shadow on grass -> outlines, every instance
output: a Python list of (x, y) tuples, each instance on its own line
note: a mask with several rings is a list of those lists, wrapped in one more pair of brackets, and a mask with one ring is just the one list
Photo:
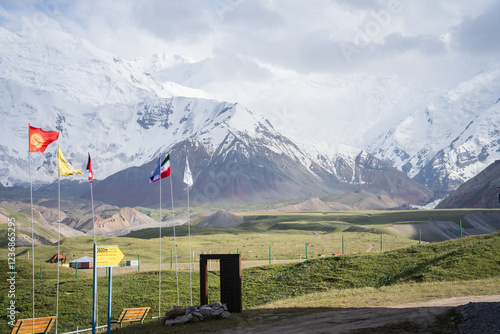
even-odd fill
[[(242, 230), (238, 228), (219, 228), (215, 227), (209, 228), (201, 228), (191, 227), (190, 232), (191, 235), (206, 235), (227, 234), (231, 234), (236, 235), (247, 232), (246, 230)], [(139, 239), (146, 239), (157, 238), (159, 230), (158, 228), (148, 228), (141, 230), (132, 232), (124, 236), (127, 237)], [(176, 226), (176, 237), (184, 237), (188, 236), (188, 228), (184, 225)], [(162, 228), (162, 236), (173, 237), (173, 229), (169, 227), (167, 228)]]

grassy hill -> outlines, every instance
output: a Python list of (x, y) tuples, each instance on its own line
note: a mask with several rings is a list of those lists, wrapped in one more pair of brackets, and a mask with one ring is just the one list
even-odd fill
[(244, 284), (247, 294), (251, 299), (246, 300), (246, 306), (255, 306), (281, 299), (285, 299), (299, 295), (330, 289), (343, 289), (367, 287), (379, 288), (385, 286), (411, 282), (431, 282), (453, 280), (470, 280), (500, 276), (500, 254), (499, 250), (500, 240), (500, 232), (490, 235), (470, 237), (461, 239), (407, 248), (376, 254), (359, 254), (347, 256), (332, 257), (306, 261), (302, 263), (251, 268), (245, 271)]
[[(0, 206), (0, 221), (6, 222), (8, 218), (14, 218), (17, 225), (18, 223), (16, 233), (19, 234), (23, 234), (31, 238), (31, 220), (30, 213), (22, 212), (17, 212)], [(48, 229), (38, 225), (35, 228), (35, 233), (39, 239), (45, 240), (49, 242), (57, 241), (57, 232)], [(7, 246), (8, 241), (7, 238), (7, 223), (0, 223), (0, 249)], [(40, 218), (39, 214), (35, 212), (34, 217), (35, 221)]]
[[(500, 232), (488, 235), (469, 237), (455, 240), (376, 253), (349, 255), (316, 259), (288, 265), (270, 265), (242, 270), (243, 304), (245, 310), (303, 296), (315, 296), (321, 299), (321, 294), (333, 291), (344, 291), (348, 294), (364, 289), (395, 287), (398, 295), (404, 296), (408, 289), (414, 291), (420, 286), (427, 289), (430, 283), (447, 285), (441, 292), (447, 291), (452, 296), (458, 287), (462, 287), (464, 282), (478, 282), (469, 284), (465, 293), (487, 294), (500, 292), (500, 253), (497, 248), (500, 243)], [(59, 328), (62, 332), (90, 326), (92, 278), (84, 274), (76, 280), (73, 269), (61, 268), (60, 291), (60, 317)], [(158, 314), (158, 272), (151, 271), (113, 276), (113, 319), (123, 307), (152, 306), (152, 315)], [(36, 276), (36, 316), (47, 316), (55, 313), (55, 274), (56, 266), (47, 264), (42, 280)], [(31, 261), (18, 259), (16, 282), (16, 307), (19, 312), (18, 318), (31, 316)], [(175, 272), (168, 270), (162, 272), (162, 311), (176, 304)], [(189, 305), (189, 272), (181, 271), (179, 275), (180, 283), (180, 305)], [(103, 276), (99, 281), (99, 296), (100, 324), (106, 316), (107, 280)], [(211, 272), (209, 276), (209, 302), (217, 301), (219, 292), (218, 272)], [(199, 278), (196, 272), (192, 279), (195, 304), (199, 295)], [(155, 328), (161, 329), (156, 321), (146, 325), (149, 332), (155, 332)], [(0, 332), (6, 332), (6, 322), (0, 322)], [(3, 298), (0, 307), (7, 307), (8, 299)], [(8, 274), (2, 270), (0, 279), (5, 280)], [(6, 261), (2, 259), (1, 264), (6, 269)], [(1, 294), (7, 295), (3, 285)], [(194, 325), (191, 330), (197, 331)], [(483, 280), (489, 280), (487, 285)]]

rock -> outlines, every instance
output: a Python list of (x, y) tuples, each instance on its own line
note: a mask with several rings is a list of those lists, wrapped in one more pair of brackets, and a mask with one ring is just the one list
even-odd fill
[(203, 314), (199, 312), (195, 311), (194, 310), (191, 314), (196, 318), (200, 320), (203, 320), (204, 318)]
[(205, 316), (210, 316), (215, 311), (212, 308), (206, 305), (207, 306), (202, 306), (200, 309), (200, 313), (201, 313)]
[(191, 322), (197, 322), (205, 320), (203, 319), (198, 319), (197, 317), (193, 316), (192, 312), (191, 314), (189, 314), (191, 317), (189, 321), (189, 322), (193, 323)]
[(224, 312), (224, 310), (221, 306), (221, 308), (215, 309), (212, 314), (213, 317), (216, 317), (220, 315)]
[(165, 319), (168, 320), (174, 319), (185, 314), (186, 313), (185, 309), (180, 306), (174, 306), (170, 308), (170, 309), (165, 315)]
[(175, 321), (176, 320), (166, 320), (164, 324), (166, 325), (164, 326), (168, 326), (170, 327), (174, 325)]
[(222, 304), (218, 302), (207, 305), (199, 306), (189, 306), (185, 308), (178, 306), (173, 306), (166, 314), (165, 326), (171, 326), (191, 322), (203, 321), (211, 319), (230, 318), (231, 316), (230, 312), (228, 312), (226, 304)]
[(194, 312), (198, 310), (199, 308), (199, 306), (189, 306), (185, 308), (186, 312), (186, 314)]
[(223, 306), (220, 302), (214, 302), (214, 303), (207, 305), (210, 307), (215, 308), (219, 308)]
[(198, 319), (194, 320), (195, 319), (191, 313), (185, 315), (179, 316), (176, 318), (172, 320), (166, 320), (164, 325), (171, 326), (179, 324), (182, 324), (194, 321), (199, 321)]

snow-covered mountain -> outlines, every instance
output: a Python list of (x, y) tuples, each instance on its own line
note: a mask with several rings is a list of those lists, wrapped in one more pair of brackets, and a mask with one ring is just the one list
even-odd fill
[[(293, 138), (302, 138), (336, 147), (338, 143), (363, 148), (365, 144), (391, 126), (395, 126), (403, 118), (411, 113), (410, 106), (426, 98), (430, 90), (413, 82), (405, 82), (393, 75), (387, 75), (364, 73), (340, 73), (334, 76), (324, 76), (320, 75), (306, 77), (274, 68), (261, 68), (260, 72), (273, 71), (266, 85), (262, 85), (260, 79), (252, 83), (251, 74), (246, 73), (242, 80), (236, 64), (231, 63), (227, 65), (228, 69), (221, 72), (220, 64), (216, 64), (214, 58), (208, 58), (201, 61), (194, 61), (186, 57), (159, 54), (135, 60), (158, 80), (172, 80), (182, 85), (207, 91), (224, 99), (241, 102), (255, 110), (264, 110), (276, 129)], [(234, 85), (242, 88), (234, 90)], [(230, 76), (226, 71), (235, 74)]]
[[(268, 111), (270, 119), (276, 122), (276, 127), (289, 135), (295, 136), (308, 133), (309, 137), (330, 144), (338, 141), (364, 149), (404, 172), (410, 177), (432, 188), (450, 191), (475, 175), (494, 160), (500, 158), (498, 126), (499, 122), (498, 109), (500, 94), (500, 66), (495, 62), (484, 64), (482, 72), (450, 89), (438, 89), (420, 86), (413, 82), (403, 82), (394, 76), (360, 73), (340, 74), (334, 78), (319, 77), (315, 81), (284, 75), (284, 82), (273, 82), (274, 89), (259, 92), (258, 99), (246, 96), (244, 91), (238, 94), (242, 101), (248, 100), (252, 105), (266, 105), (270, 101), (277, 102), (284, 109)], [(225, 91), (225, 83), (216, 77), (211, 58), (196, 63), (188, 58), (176, 56), (155, 55), (138, 61), (161, 80), (170, 78), (187, 86), (215, 91)], [(296, 110), (326, 110), (333, 112), (323, 112), (320, 122)], [(297, 97), (297, 92), (310, 98)], [(256, 87), (252, 87), (251, 92), (259, 91)]]
[[(85, 169), (88, 151), (91, 155), (95, 178), (103, 180), (96, 188), (96, 196), (119, 205), (147, 204), (154, 192), (146, 182), (159, 154), (167, 152), (172, 153), (173, 178), (177, 189), (182, 189), (181, 177), (185, 156), (190, 155), (195, 181), (194, 192), (211, 201), (222, 200), (263, 201), (287, 198), (315, 196), (359, 189), (382, 192), (402, 198), (411, 203), (425, 201), (431, 196), (431, 192), (361, 149), (339, 146), (325, 154), (313, 147), (293, 141), (277, 131), (267, 119), (251, 111), (240, 103), (218, 101), (200, 90), (184, 87), (171, 82), (160, 82), (142, 69), (140, 62), (132, 62), (117, 58), (74, 36), (42, 29), (36, 35), (24, 36), (0, 28), (0, 111), (2, 119), (0, 137), (0, 182), (5, 186), (28, 183), (27, 122), (39, 128), (60, 131), (59, 144), (67, 159), (77, 168)], [(55, 182), (57, 176), (55, 155), (56, 145), (52, 144), (45, 153), (30, 153), (34, 184)], [(77, 176), (72, 179), (85, 180), (85, 176)]]
[[(252, 120), (256, 116), (236, 104), (225, 111), (227, 119), (208, 128), (168, 148), (172, 163), (172, 175), (170, 179), (173, 185), (175, 199), (185, 201), (185, 186), (182, 181), (184, 169), (185, 156), (189, 155), (191, 168), (194, 174), (194, 181), (191, 197), (196, 206), (216, 202), (262, 202), (298, 198), (305, 198), (363, 190), (388, 195), (396, 199), (397, 206), (407, 203), (424, 203), (432, 197), (432, 192), (409, 178), (401, 172), (364, 151), (353, 148), (341, 148), (336, 156), (331, 157), (303, 145), (295, 143), (275, 131), (268, 122), (255, 122), (252, 130)], [(139, 205), (146, 206), (157, 205), (160, 194), (160, 187), (147, 184), (145, 178), (155, 166), (156, 159), (148, 164), (123, 170), (103, 180), (95, 189), (96, 198), (111, 204), (128, 206)], [(170, 184), (168, 179), (161, 184), (163, 198), (170, 198)], [(245, 124), (245, 130), (239, 129), (239, 125)]]
[[(3, 157), (0, 164), (0, 182), (6, 186), (28, 181), (27, 138), (28, 123), (46, 130), (57, 130), (61, 133), (58, 142), (67, 158), (77, 166), (82, 163), (87, 152), (100, 152), (95, 162), (102, 174), (98, 177), (103, 178), (131, 165), (136, 165), (148, 162), (159, 148), (143, 145), (149, 141), (153, 142), (158, 133), (148, 132), (149, 136), (145, 139), (141, 132), (143, 128), (135, 119), (138, 112), (159, 100), (172, 97), (211, 97), (206, 93), (171, 83), (161, 83), (132, 63), (113, 56), (76, 37), (56, 31), (40, 29), (37, 35), (25, 36), (0, 28), (0, 112), (1, 118), (0, 151)], [(56, 174), (53, 157), (56, 151), (54, 144), (44, 154), (36, 153), (31, 155), (34, 166), (48, 166), (35, 175), (34, 182), (52, 182)]]
[(484, 72), (452, 89), (436, 94), (430, 101), (414, 106), (414, 112), (383, 134), (367, 148), (371, 153), (405, 172), (409, 176), (431, 188), (448, 190), (455, 189), (464, 182), (478, 174), (482, 170), (500, 157), (500, 67), (497, 63), (486, 66)]

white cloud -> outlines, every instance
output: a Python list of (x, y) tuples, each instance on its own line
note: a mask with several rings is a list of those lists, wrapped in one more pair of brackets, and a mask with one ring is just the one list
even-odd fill
[(476, 17), (466, 16), (460, 24), (451, 29), (453, 36), (453, 46), (457, 51), (475, 55), (484, 55), (489, 56), (498, 54), (500, 50), (500, 2), (495, 2), (482, 13)]
[[(43, 26), (68, 32), (86, 39), (99, 47), (126, 59), (132, 59), (158, 53), (183, 54), (194, 60), (191, 77), (179, 74), (183, 71), (168, 69), (162, 73), (192, 87), (204, 89), (221, 98), (241, 101), (274, 119), (278, 125), (296, 135), (323, 136), (321, 131), (314, 131), (324, 120), (333, 121), (336, 113), (344, 113), (352, 109), (364, 115), (358, 104), (362, 98), (377, 99), (370, 93), (373, 74), (397, 80), (385, 85), (387, 94), (400, 82), (412, 87), (447, 88), (474, 75), (485, 61), (497, 61), (500, 44), (500, 3), (493, 0), (388, 0), (338, 1), (322, 0), (140, 0), (29, 0), (25, 1), (5, 0), (0, 3), (0, 26), (16, 31)], [(342, 96), (343, 88), (350, 80), (359, 85), (359, 93), (353, 87)], [(401, 86), (399, 99), (403, 100), (408, 89)], [(293, 127), (292, 120), (299, 120), (301, 126)], [(347, 80), (339, 84), (338, 77)]]
[[(147, 0), (143, 1), (121, 0), (102, 1), (98, 0), (56, 0), (24, 1), (21, 6), (16, 0), (2, 1), (2, 25), (21, 29), (24, 21), (43, 21), (43, 15), (47, 16), (47, 22), (57, 23), (62, 29), (85, 38), (100, 47), (125, 58), (134, 58), (156, 53), (181, 53), (199, 61), (210, 56), (217, 57), (213, 50), (225, 50), (223, 54), (233, 53), (235, 57), (256, 59), (260, 62), (306, 74), (321, 71), (362, 70), (367, 70), (366, 62), (382, 65), (381, 60), (396, 57), (409, 51), (415, 51), (422, 57), (432, 59), (438, 53), (443, 55), (449, 51), (440, 36), (451, 31), (454, 38), (453, 52), (457, 54), (479, 50), (495, 50), (500, 12), (498, 3), (490, 0), (466, 1), (416, 1), (393, 0), (386, 1), (368, 0), (355, 2), (343, 0), (334, 1), (318, 0), (305, 1), (247, 0)], [(346, 59), (346, 46), (352, 46), (350, 59)], [(390, 61), (385, 68), (391, 72)], [(418, 63), (411, 66), (418, 68)]]

